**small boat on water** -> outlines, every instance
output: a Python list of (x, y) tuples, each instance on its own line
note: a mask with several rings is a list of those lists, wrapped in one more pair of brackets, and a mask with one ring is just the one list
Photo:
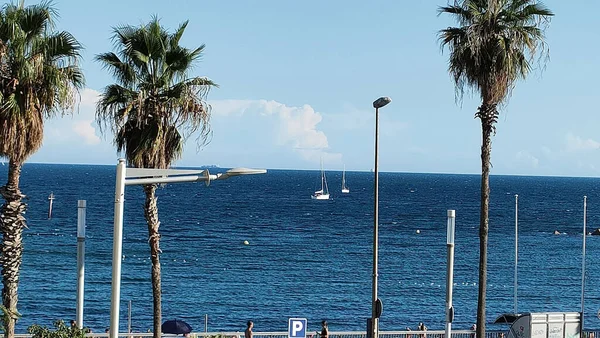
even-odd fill
[(329, 200), (330, 196), (328, 189), (325, 173), (323, 167), (323, 163), (321, 159), (321, 189), (316, 191), (311, 195), (311, 199), (320, 200)]

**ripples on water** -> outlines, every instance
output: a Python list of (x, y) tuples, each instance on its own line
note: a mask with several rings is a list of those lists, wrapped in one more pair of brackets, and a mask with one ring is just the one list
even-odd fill
[[(196, 330), (203, 330), (205, 313), (209, 317), (209, 330), (243, 331), (246, 320), (253, 319), (256, 331), (287, 330), (287, 317), (308, 317), (311, 331), (318, 329), (319, 320), (328, 319), (331, 330), (363, 330), (370, 313), (372, 258), (372, 173), (346, 173), (351, 194), (340, 194), (341, 172), (327, 172), (333, 200), (316, 202), (309, 197), (320, 176), (316, 171), (270, 171), (265, 175), (232, 178), (206, 187), (202, 184), (173, 184), (158, 190), (161, 225), (163, 319), (178, 318), (189, 321)], [(454, 302), (456, 315), (454, 328), (467, 328), (475, 322), (477, 294), (479, 176), (384, 173), (380, 175), (380, 262), (379, 293), (384, 305), (381, 330), (403, 329), (423, 321), (432, 329), (442, 329), (444, 318), (446, 255), (446, 209), (456, 209), (456, 248)], [(84, 324), (101, 333), (109, 323), (114, 182), (115, 166), (27, 165), (23, 169), (22, 188), (29, 204), (19, 308), (23, 316), (16, 329), (21, 332), (34, 323), (49, 325), (56, 319), (75, 318), (76, 278), (76, 223), (78, 198), (87, 200), (86, 280)], [(520, 194), (519, 311), (580, 311), (582, 195), (589, 195), (588, 227), (599, 227), (598, 179), (492, 176), (491, 189), (488, 297), (488, 320), (513, 309), (514, 194)], [(128, 300), (132, 301), (133, 329), (143, 332), (152, 326), (152, 308), (149, 251), (143, 213), (143, 193), (140, 187), (128, 187), (126, 193), (121, 312), (121, 330), (125, 330)], [(586, 291), (586, 327), (598, 327), (599, 269), (592, 263), (598, 255), (598, 237), (588, 237), (588, 275)], [(53, 220), (46, 220), (47, 197), (52, 190), (56, 196)], [(551, 235), (556, 228), (566, 235)]]

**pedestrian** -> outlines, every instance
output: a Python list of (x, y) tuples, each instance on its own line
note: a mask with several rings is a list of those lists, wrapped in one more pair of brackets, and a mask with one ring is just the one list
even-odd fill
[(248, 321), (247, 323), (247, 327), (245, 331), (244, 336), (246, 338), (253, 338), (253, 334), (252, 330), (253, 326), (253, 322), (252, 321)]
[(71, 320), (70, 323), (70, 325), (71, 329), (75, 329), (77, 328), (77, 324), (75, 320)]
[[(427, 328), (421, 321), (418, 325), (418, 330), (421, 331), (427, 331)], [(425, 338), (426, 336), (425, 334), (421, 334), (420, 336), (421, 338)]]
[(321, 324), (322, 324), (322, 329), (320, 335), (321, 338), (328, 338), (328, 324), (326, 320), (323, 320)]

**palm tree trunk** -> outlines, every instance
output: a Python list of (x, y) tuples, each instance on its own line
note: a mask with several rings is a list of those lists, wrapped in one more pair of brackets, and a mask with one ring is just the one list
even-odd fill
[(19, 189), (19, 183), (21, 171), (21, 163), (16, 161), (10, 160), (9, 164), (7, 185), (0, 187), (0, 193), (5, 200), (0, 210), (0, 229), (3, 235), (3, 244), (1, 247), (1, 257), (3, 282), (2, 299), (4, 308), (3, 321), (6, 338), (13, 338), (15, 333), (15, 327), (16, 321), (20, 315), (17, 310), (19, 273), (22, 260), (22, 253), (23, 249), (22, 238), (22, 233), (26, 225), (24, 214), (26, 208), (26, 204), (22, 202), (23, 196)]
[(148, 228), (149, 243), (151, 255), (152, 267), (151, 275), (153, 296), (153, 338), (161, 338), (161, 324), (162, 320), (161, 315), (161, 276), (160, 255), (161, 251), (159, 247), (160, 236), (158, 231), (160, 223), (158, 217), (157, 199), (155, 196), (156, 185), (145, 185), (144, 190), (146, 197), (144, 209)]
[(497, 114), (496, 105), (483, 103), (476, 116), (481, 119), (482, 129), (481, 163), (482, 167), (481, 182), (480, 222), (479, 235), (480, 238), (479, 277), (476, 334), (477, 338), (485, 338), (486, 300), (487, 278), (487, 257), (489, 221), (489, 205), (490, 193), (489, 178), (491, 162), (491, 138), (495, 131), (494, 125), (497, 119)]

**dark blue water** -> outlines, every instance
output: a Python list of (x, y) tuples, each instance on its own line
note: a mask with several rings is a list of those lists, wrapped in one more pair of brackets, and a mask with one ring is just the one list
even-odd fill
[[(309, 197), (320, 177), (317, 171), (270, 171), (265, 175), (238, 177), (205, 186), (201, 183), (172, 184), (158, 190), (161, 225), (163, 317), (186, 319), (198, 331), (203, 330), (204, 314), (208, 314), (210, 330), (243, 330), (246, 320), (254, 320), (256, 331), (287, 330), (287, 317), (306, 317), (315, 331), (319, 320), (328, 319), (331, 331), (364, 329), (371, 307), (373, 173), (346, 172), (351, 194), (341, 196), (341, 172), (328, 172), (332, 201), (313, 201)], [(452, 175), (384, 173), (380, 175), (380, 262), (379, 293), (384, 305), (381, 330), (402, 329), (424, 321), (430, 329), (442, 329), (444, 318), (446, 258), (446, 209), (456, 209), (456, 248), (454, 300), (456, 328), (468, 328), (476, 319), (478, 255), (479, 179), (477, 175)], [(87, 166), (26, 164), (22, 177), (22, 191), (28, 195), (28, 228), (25, 233), (25, 251), (21, 277), (19, 309), (23, 316), (16, 329), (21, 332), (34, 323), (49, 325), (56, 319), (74, 319), (76, 302), (76, 235), (77, 199), (87, 199), (87, 226), (84, 324), (101, 333), (109, 324), (114, 186), (115, 166)], [(588, 228), (600, 227), (600, 180), (591, 178), (569, 178), (492, 176), (491, 182), (488, 308), (488, 320), (513, 309), (514, 217), (514, 194), (519, 194), (519, 311), (580, 311), (583, 196), (588, 195)], [(132, 301), (133, 329), (144, 332), (153, 325), (149, 251), (143, 211), (143, 193), (141, 187), (128, 187), (126, 191), (121, 314), (121, 330), (126, 330), (127, 302)], [(595, 263), (600, 251), (600, 237), (587, 237), (586, 329), (600, 326), (596, 314), (600, 297), (600, 268)], [(49, 192), (56, 196), (53, 220), (46, 219)], [(557, 228), (566, 235), (552, 235)], [(5, 178), (5, 165), (0, 173)]]

